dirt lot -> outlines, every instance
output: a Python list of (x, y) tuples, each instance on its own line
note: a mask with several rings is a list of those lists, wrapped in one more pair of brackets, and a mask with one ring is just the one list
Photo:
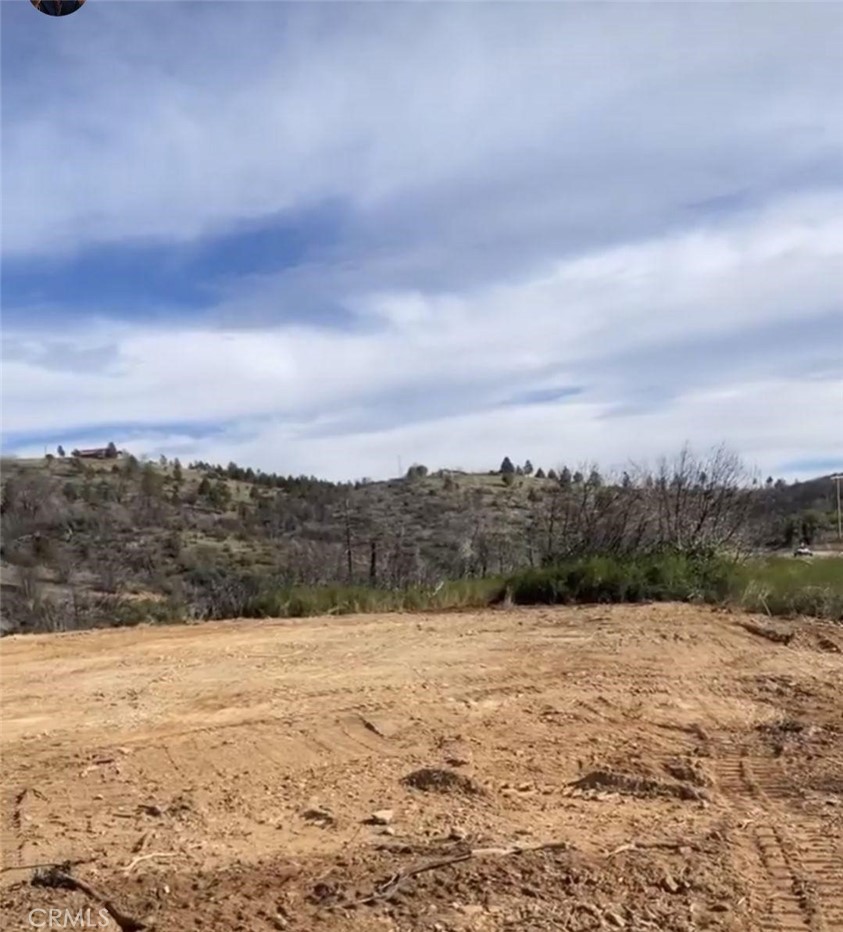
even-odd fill
[(746, 629), (747, 617), (685, 606), (661, 605), (226, 623), (9, 638), (2, 641), (3, 867), (0, 901), (2, 930), (30, 930), (49, 916), (31, 909), (93, 909), (88, 927), (99, 927), (99, 904), (81, 892), (33, 885), (31, 864), (72, 861), (72, 873), (157, 930), (384, 930), (557, 930), (618, 929), (843, 930), (843, 630), (810, 622), (790, 627), (796, 636), (775, 641)]

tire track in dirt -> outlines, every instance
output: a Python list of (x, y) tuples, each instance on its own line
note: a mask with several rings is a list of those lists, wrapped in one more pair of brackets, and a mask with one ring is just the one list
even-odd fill
[[(775, 760), (729, 755), (716, 761), (717, 783), (733, 808), (748, 817), (740, 824), (744, 834), (737, 836), (746, 857), (760, 868), (762, 909), (761, 928), (766, 932), (835, 932), (843, 929), (843, 852), (819, 823), (803, 824), (797, 833), (786, 827), (786, 813), (777, 807), (776, 801), (801, 797), (800, 789), (791, 783)], [(752, 800), (756, 805), (755, 813), (748, 810), (744, 800)], [(763, 816), (757, 817), (758, 809), (763, 810)]]

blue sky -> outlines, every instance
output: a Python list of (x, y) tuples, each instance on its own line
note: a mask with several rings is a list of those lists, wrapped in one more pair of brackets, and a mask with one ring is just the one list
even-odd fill
[(270, 470), (347, 478), (394, 475), (397, 461), (486, 469), (508, 456), (540, 465), (648, 461), (689, 441), (700, 448), (726, 441), (762, 472), (794, 478), (843, 465), (843, 192), (843, 6), (805, 4), (212, 3), (91, 0), (80, 12), (56, 21), (23, 3), (2, 3), (2, 423), (4, 451), (21, 454), (110, 440), (141, 453), (238, 462)]

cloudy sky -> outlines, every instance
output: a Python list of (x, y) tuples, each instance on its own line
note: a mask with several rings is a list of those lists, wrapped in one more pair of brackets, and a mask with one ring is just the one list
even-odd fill
[(492, 468), (505, 456), (549, 466), (595, 460), (609, 466), (670, 452), (687, 440), (700, 447), (726, 441), (762, 472), (794, 478), (843, 467), (843, 4), (830, 4), (232, 3), (90, 1), (77, 13), (59, 20), (7, 0), (2, 14), (2, 440), (7, 454), (114, 441), (138, 453), (198, 458), (332, 478), (385, 477), (417, 460), (434, 467)]

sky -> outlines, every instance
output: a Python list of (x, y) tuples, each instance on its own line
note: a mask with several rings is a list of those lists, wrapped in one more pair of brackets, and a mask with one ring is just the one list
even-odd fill
[(802, 2), (740, 4), (428, 2), (305, 3), (96, 0), (61, 20), (40, 14), (26, 1), (0, 3), (2, 90), (2, 448), (8, 456), (113, 442), (138, 454), (198, 459), (333, 479), (386, 478), (418, 461), (432, 468), (493, 469), (505, 455), (546, 468), (595, 462), (614, 469), (674, 452), (687, 441), (699, 450), (725, 442), (763, 475), (808, 478), (843, 465), (843, 4)]

